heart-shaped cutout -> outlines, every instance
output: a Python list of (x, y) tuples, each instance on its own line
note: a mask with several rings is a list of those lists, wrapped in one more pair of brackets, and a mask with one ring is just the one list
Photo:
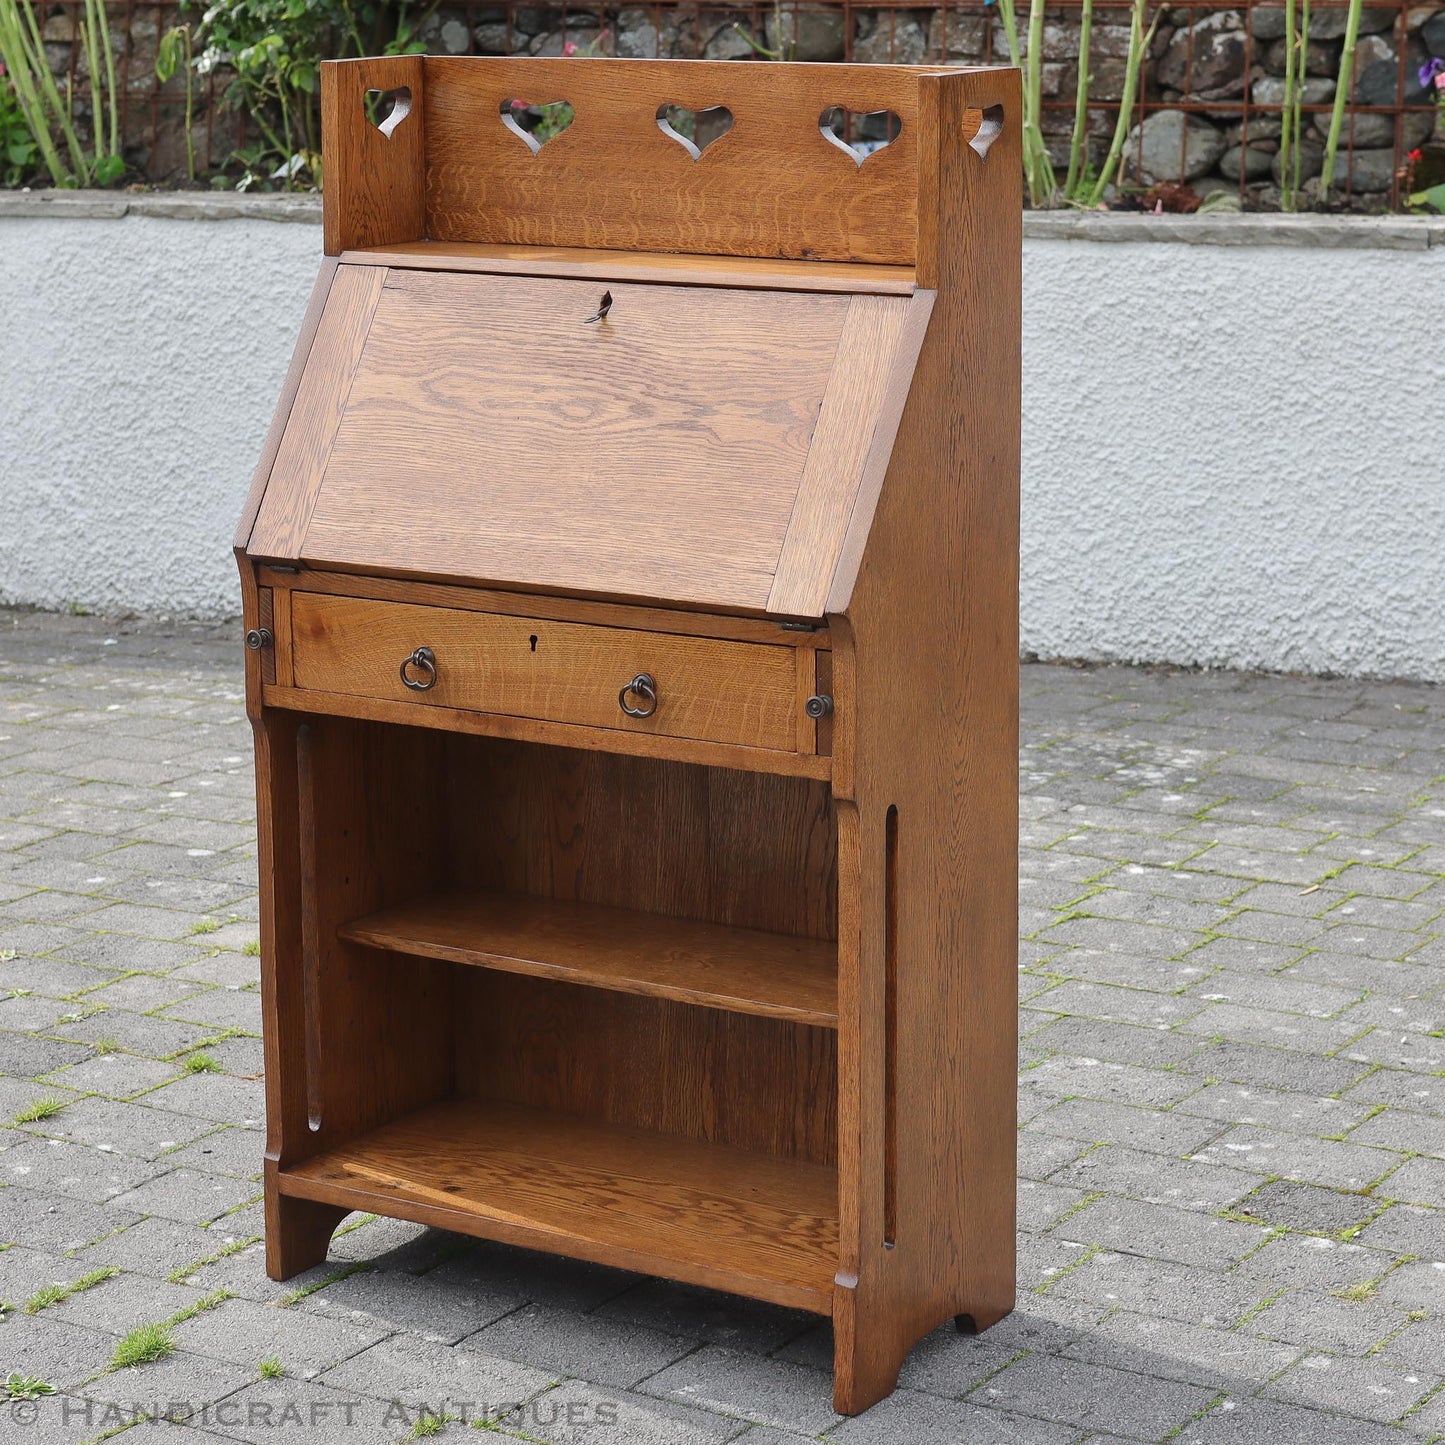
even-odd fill
[(970, 108), (965, 110), (963, 120), (964, 133), (967, 143), (981, 159), (985, 159), (989, 148), (1002, 132), (1004, 119), (1004, 107), (999, 103), (982, 109)]
[(825, 139), (846, 153), (860, 166), (871, 155), (891, 144), (902, 131), (901, 118), (893, 111), (854, 112), (841, 105), (824, 110), (819, 120), (820, 131)]
[(368, 119), (388, 140), (410, 113), (412, 96), (410, 87), (400, 87), (385, 91), (374, 89), (366, 91), (363, 98), (363, 105)]
[(521, 138), (535, 155), (549, 142), (566, 130), (574, 120), (574, 108), (566, 100), (537, 104), (518, 99), (508, 99), (501, 103), (500, 114), (503, 125)]
[(664, 134), (677, 141), (696, 162), (710, 145), (732, 128), (733, 114), (726, 106), (718, 105), (696, 111), (672, 104), (662, 104), (656, 112), (657, 124)]

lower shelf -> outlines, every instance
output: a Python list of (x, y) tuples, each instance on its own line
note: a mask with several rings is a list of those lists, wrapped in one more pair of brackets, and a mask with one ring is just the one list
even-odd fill
[(824, 1314), (830, 1313), (838, 1259), (837, 1174), (832, 1168), (547, 1111), (461, 1098), (427, 1108), (280, 1172), (280, 1192), (731, 1291)]

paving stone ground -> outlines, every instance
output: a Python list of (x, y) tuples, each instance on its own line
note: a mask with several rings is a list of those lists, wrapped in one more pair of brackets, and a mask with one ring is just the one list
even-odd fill
[[(262, 1099), (251, 774), (235, 628), (0, 613), (0, 1301), (0, 1375), (35, 1376), (57, 1394), (0, 1405), (0, 1439), (33, 1445), (92, 1440), (145, 1412), (185, 1419), (154, 1434), (173, 1443), (397, 1440), (414, 1433), (421, 1404), (507, 1435), (559, 1442), (782, 1445), (815, 1436), (852, 1445), (1079, 1445), (1176, 1440), (1185, 1445), (1353, 1445), (1445, 1439), (1445, 693), (1427, 686), (1136, 669), (1024, 668), (1020, 995), (1020, 1289), (1017, 1312), (978, 1340), (941, 1330), (914, 1350), (893, 1398), (848, 1422), (831, 1412), (828, 1327), (801, 1313), (355, 1215), (324, 1268), (282, 1287), (265, 1279), (258, 1245)], [(127, 1332), (149, 1324), (172, 1351), (149, 1364), (111, 1368)], [(474, 1439), (470, 1423), (447, 1421), (440, 1436)]]

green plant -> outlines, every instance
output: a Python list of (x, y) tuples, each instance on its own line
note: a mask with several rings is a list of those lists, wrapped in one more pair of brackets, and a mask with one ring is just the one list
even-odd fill
[(68, 1284), (52, 1284), (37, 1291), (25, 1305), (24, 1312), (30, 1315), (38, 1314), (42, 1310), (75, 1294), (82, 1292), (118, 1275), (120, 1271), (117, 1267), (109, 1266), (91, 1271)]
[(423, 1407), (407, 1439), (418, 1440), (440, 1434), (448, 1423), (459, 1418), (448, 1414), (434, 1414)]
[(200, 1298), (171, 1316), (165, 1323), (166, 1328), (171, 1328), (202, 1313), (218, 1308), (227, 1301), (235, 1297), (234, 1292), (222, 1287)]
[(219, 931), (221, 925), (216, 920), (209, 918), (204, 918), (191, 925), (189, 932), (194, 936), (211, 934)]
[(1333, 180), (1337, 152), (1342, 129), (1346, 104), (1351, 89), (1363, 0), (1349, 0), (1344, 38), (1329, 129), (1327, 135), (1318, 190), (1320, 203), (1327, 201)]
[(217, 1073), (222, 1071), (218, 1062), (211, 1056), (203, 1052), (197, 1052), (190, 1055), (180, 1062), (182, 1067), (187, 1073)]
[(1037, 207), (1051, 202), (1057, 187), (1057, 180), (1044, 142), (1041, 123), (1042, 107), (1042, 77), (1045, 0), (1030, 0), (1027, 61), (1024, 76), (1024, 93), (1022, 145), (1025, 174), (1032, 204)]
[(34, 1376), (25, 1376), (15, 1371), (9, 1375), (3, 1386), (5, 1397), (11, 1401), (24, 1401), (55, 1393), (55, 1387)]
[(171, 1326), (169, 1322), (135, 1325), (117, 1344), (110, 1366), (112, 1370), (155, 1362), (174, 1353), (175, 1345), (171, 1337)]
[(104, 1036), (95, 1040), (92, 1046), (94, 1052), (98, 1055), (106, 1055), (119, 1051), (121, 1046), (118, 1040), (111, 1036)]
[(181, 69), (185, 73), (185, 101), (184, 120), (187, 154), (188, 176), (191, 181), (196, 180), (196, 160), (193, 131), (194, 115), (194, 59), (191, 27), (188, 23), (173, 27), (162, 36), (158, 44), (155, 72), (158, 79), (163, 83), (167, 82)]
[(246, 956), (252, 957), (259, 956), (261, 952), (261, 946), (259, 940), (250, 940), (243, 945), (241, 952)]
[(284, 1376), (285, 1370), (278, 1357), (271, 1357), (260, 1360), (258, 1368), (260, 1377), (264, 1379), (278, 1379)]
[(14, 1115), (14, 1123), (19, 1124), (35, 1123), (61, 1112), (67, 1102), (50, 1094), (35, 1100)]
[(355, 4), (348, 0), (217, 0), (203, 14), (195, 37), (204, 48), (194, 61), (195, 72), (206, 76), (223, 66), (232, 69), (235, 77), (225, 92), (227, 103), (244, 110), (264, 138), (260, 144), (233, 154), (245, 169), (237, 189), (278, 182), (286, 189), (320, 184), (319, 76), (321, 59), (369, 54), (410, 54), (424, 51), (405, 2), (393, 7), (376, 0)]
[(75, 125), (74, 98), (68, 79), (64, 96), (50, 66), (33, 0), (0, 0), (0, 56), (17, 106), (52, 183), (58, 187), (113, 184), (123, 176), (125, 168), (119, 145), (119, 102), (112, 45), (103, 0), (84, 0), (84, 13), (78, 22), (77, 35), (89, 74), (91, 110), (91, 137), (88, 149)]
[(1080, 30), (1074, 118), (1071, 135), (1069, 160), (1064, 189), (1065, 200), (1076, 200), (1089, 181), (1087, 174), (1086, 136), (1088, 104), (1091, 78), (1090, 67), (1090, 49), (1092, 34), (1092, 0), (1082, 0), (1080, 14)]
[(1284, 89), (1281, 118), (1282, 126), (1279, 156), (1280, 167), (1281, 209), (1288, 212), (1296, 209), (1301, 192), (1302, 176), (1302, 103), (1304, 91), (1311, 0), (1301, 0), (1299, 27), (1295, 27), (1296, 0), (1285, 0), (1284, 15), (1286, 46)]
[[(30, 175), (39, 158), (39, 152), (25, 115), (19, 103), (13, 83), (6, 72), (4, 66), (0, 64), (0, 184), (9, 187), (18, 185)], [(8, 950), (0, 953), (0, 960), (9, 961), (4, 957)]]
[(1152, 43), (1162, 10), (1156, 12), (1146, 29), (1144, 22), (1147, 0), (1133, 0), (1130, 19), (1130, 36), (1124, 80), (1115, 128), (1104, 163), (1087, 198), (1087, 204), (1092, 208), (1100, 205), (1118, 167), (1127, 135), (1144, 59)]

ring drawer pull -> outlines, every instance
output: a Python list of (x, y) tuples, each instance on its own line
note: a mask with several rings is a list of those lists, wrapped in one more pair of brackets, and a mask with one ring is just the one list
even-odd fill
[[(423, 646), (418, 648), (401, 662), (400, 671), (401, 680), (408, 689), (415, 691), (425, 691), (431, 689), (437, 681), (437, 666), (434, 652), (428, 647)], [(413, 672), (422, 674), (419, 678), (412, 676)]]
[[(648, 718), (654, 714), (658, 705), (658, 695), (655, 681), (651, 675), (644, 673), (639, 673), (619, 691), (619, 704), (623, 712), (631, 718)], [(629, 705), (629, 696), (634, 696), (641, 701), (641, 706)]]

